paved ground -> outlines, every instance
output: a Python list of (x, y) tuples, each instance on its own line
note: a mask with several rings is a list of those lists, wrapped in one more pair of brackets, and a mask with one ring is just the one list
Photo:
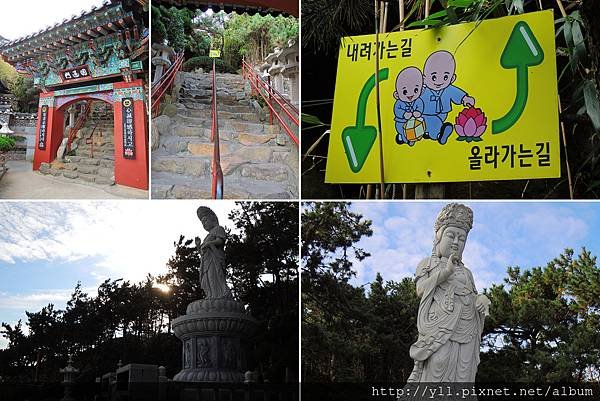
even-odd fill
[(148, 191), (117, 185), (108, 187), (92, 184), (88, 185), (70, 182), (69, 179), (43, 175), (33, 171), (31, 162), (25, 161), (7, 161), (8, 171), (0, 181), (0, 199), (127, 199), (148, 199)]

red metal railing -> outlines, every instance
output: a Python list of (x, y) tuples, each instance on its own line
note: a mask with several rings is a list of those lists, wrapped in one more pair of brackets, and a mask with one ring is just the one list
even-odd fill
[(78, 131), (84, 126), (91, 111), (93, 102), (92, 100), (87, 100), (83, 107), (82, 112), (69, 132), (68, 141), (67, 139), (66, 149), (65, 153), (67, 154), (71, 151), (72, 143), (74, 140)]
[[(242, 60), (242, 71), (244, 78), (249, 80), (254, 92), (258, 93), (266, 103), (270, 111), (271, 125), (273, 122), (273, 116), (278, 120), (281, 126), (297, 146), (298, 144), (298, 139), (296, 135), (281, 116), (280, 111), (289, 118), (292, 126), (299, 127), (299, 109), (294, 105), (280, 93), (276, 90), (268, 83), (262, 80), (258, 73), (254, 71), (252, 67), (244, 60)], [(279, 105), (279, 111), (275, 106)]]
[(211, 139), (214, 145), (213, 150), (212, 173), (212, 199), (223, 199), (223, 175), (220, 163), (220, 150), (219, 131), (218, 120), (217, 97), (215, 63), (215, 59), (213, 59), (212, 80), (212, 112)]
[[(85, 143), (90, 145), (90, 158), (94, 158), (94, 135), (101, 121), (97, 121), (95, 124), (89, 137), (85, 139)], [(101, 129), (100, 128), (100, 132), (99, 136), (102, 137), (103, 133)]]
[(158, 113), (161, 101), (166, 92), (170, 90), (172, 86), (174, 80), (177, 73), (181, 68), (183, 62), (183, 58), (184, 54), (180, 52), (173, 63), (165, 73), (161, 76), (157, 82), (152, 84), (152, 92), (151, 99), (152, 101), (151, 112), (154, 118)]

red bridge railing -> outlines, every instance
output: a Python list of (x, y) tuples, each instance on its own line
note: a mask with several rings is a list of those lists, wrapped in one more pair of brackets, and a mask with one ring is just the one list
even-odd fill
[(183, 58), (184, 54), (181, 51), (177, 56), (174, 62), (169, 68), (160, 78), (157, 82), (152, 84), (152, 93), (151, 97), (152, 103), (151, 112), (153, 117), (157, 116), (160, 106), (161, 101), (167, 91), (171, 89), (174, 80), (177, 73), (181, 68), (183, 62)]
[(212, 112), (211, 139), (213, 143), (212, 180), (212, 199), (223, 199), (223, 175), (220, 163), (220, 147), (219, 132), (218, 119), (217, 96), (216, 78), (215, 63), (215, 59), (213, 59), (212, 78)]
[[(244, 78), (249, 80), (254, 92), (258, 93), (263, 99), (269, 108), (270, 112), (271, 125), (273, 122), (273, 116), (278, 120), (281, 126), (296, 145), (299, 144), (297, 135), (292, 130), (294, 126), (297, 128), (299, 127), (299, 109), (294, 105), (280, 93), (276, 90), (268, 83), (264, 81), (256, 71), (244, 60), (242, 62), (242, 71)], [(283, 119), (282, 115), (287, 117), (291, 123), (289, 124)], [(278, 109), (275, 105), (279, 106)]]

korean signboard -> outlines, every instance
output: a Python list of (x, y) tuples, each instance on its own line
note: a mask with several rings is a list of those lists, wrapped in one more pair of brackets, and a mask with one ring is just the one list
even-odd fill
[(78, 79), (79, 80), (87, 78), (87, 79), (91, 79), (91, 74), (88, 65), (79, 66), (61, 70), (60, 72), (60, 76), (63, 82), (67, 82), (69, 81)]
[(553, 16), (551, 10), (483, 21), (426, 30), (412, 30), (379, 35), (378, 55), (374, 35), (343, 38), (340, 49), (326, 175), (326, 183), (361, 183), (380, 182), (375, 66), (375, 57), (379, 57), (380, 112), (385, 182), (432, 182), (471, 181), (560, 177), (560, 155), (558, 131), (558, 101)]
[(123, 98), (122, 101), (123, 141), (123, 157), (126, 159), (135, 159), (135, 145), (134, 122), (134, 106), (132, 98)]
[(43, 105), (41, 108), (41, 112), (40, 125), (38, 139), (38, 149), (45, 150), (46, 146), (47, 127), (48, 109), (48, 105)]

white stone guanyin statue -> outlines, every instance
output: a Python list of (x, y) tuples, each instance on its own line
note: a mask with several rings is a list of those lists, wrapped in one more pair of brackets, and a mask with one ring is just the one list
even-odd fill
[(200, 284), (205, 293), (206, 299), (232, 299), (231, 291), (226, 282), (224, 245), (226, 240), (226, 232), (224, 228), (220, 226), (216, 214), (208, 207), (201, 206), (197, 210), (198, 217), (208, 234), (202, 242), (197, 236), (195, 240), (197, 248), (201, 255), (200, 278)]
[(484, 294), (477, 294), (472, 273), (462, 262), (462, 256), (468, 234), (473, 225), (473, 214), (471, 209), (461, 204), (452, 203), (445, 206), (437, 217), (435, 224), (435, 234), (432, 255), (419, 263), (416, 273), (416, 294), (421, 298), (417, 317), (418, 339), (410, 348), (410, 356), (415, 361), (414, 368), (407, 382), (470, 382), (474, 382), (479, 362), (480, 343), (485, 317), (489, 312), (489, 300)]

